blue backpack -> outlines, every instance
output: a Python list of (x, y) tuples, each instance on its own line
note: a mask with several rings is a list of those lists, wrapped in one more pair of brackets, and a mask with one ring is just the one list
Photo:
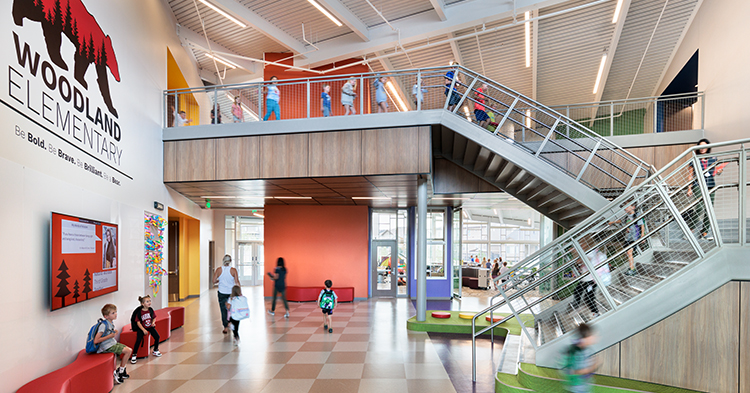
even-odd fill
[(105, 321), (100, 318), (95, 325), (91, 327), (87, 336), (86, 346), (85, 348), (87, 353), (92, 354), (97, 352), (101, 343), (97, 344), (94, 344), (94, 340), (98, 331), (99, 327)]

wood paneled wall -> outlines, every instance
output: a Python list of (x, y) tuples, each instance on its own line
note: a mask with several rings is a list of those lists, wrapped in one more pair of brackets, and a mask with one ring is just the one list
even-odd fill
[(431, 169), (431, 135), (429, 126), (416, 127), (294, 134), (251, 136), (228, 138), (164, 142), (164, 182), (315, 177), (429, 173)]
[(750, 302), (750, 282), (734, 282), (727, 284), (658, 323), (602, 351), (598, 355), (603, 362), (599, 374), (657, 383), (708, 392), (750, 393), (750, 313), (746, 310)]

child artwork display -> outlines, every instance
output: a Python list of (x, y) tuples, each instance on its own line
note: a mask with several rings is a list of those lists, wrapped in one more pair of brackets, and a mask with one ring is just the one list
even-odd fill
[(144, 235), (145, 267), (149, 282), (149, 286), (152, 290), (154, 295), (158, 294), (162, 284), (162, 277), (167, 275), (167, 271), (162, 267), (163, 260), (164, 238), (164, 229), (166, 225), (166, 220), (157, 214), (145, 213), (144, 218)]
[(118, 225), (52, 212), (50, 226), (51, 245), (50, 266), (51, 271), (50, 278), (50, 307), (52, 311), (106, 294), (117, 291), (119, 278)]

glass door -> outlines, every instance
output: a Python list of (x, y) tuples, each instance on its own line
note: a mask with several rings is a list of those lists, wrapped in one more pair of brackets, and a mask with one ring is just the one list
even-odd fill
[(240, 281), (243, 286), (254, 286), (261, 285), (263, 280), (263, 244), (256, 242), (238, 242), (238, 251), (237, 268)]
[(391, 296), (395, 297), (397, 295), (399, 278), (397, 272), (398, 260), (398, 250), (396, 241), (373, 241), (372, 246), (371, 268), (372, 270), (372, 296)]

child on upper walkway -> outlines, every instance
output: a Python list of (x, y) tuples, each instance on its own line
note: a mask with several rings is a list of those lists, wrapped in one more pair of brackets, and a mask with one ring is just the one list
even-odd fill
[(327, 279), (324, 283), (325, 285), (325, 289), (323, 289), (319, 295), (318, 300), (319, 307), (320, 307), (324, 316), (324, 330), (328, 330), (329, 333), (332, 333), (332, 314), (335, 307), (337, 303), (337, 297), (336, 293), (332, 289), (332, 281)]

